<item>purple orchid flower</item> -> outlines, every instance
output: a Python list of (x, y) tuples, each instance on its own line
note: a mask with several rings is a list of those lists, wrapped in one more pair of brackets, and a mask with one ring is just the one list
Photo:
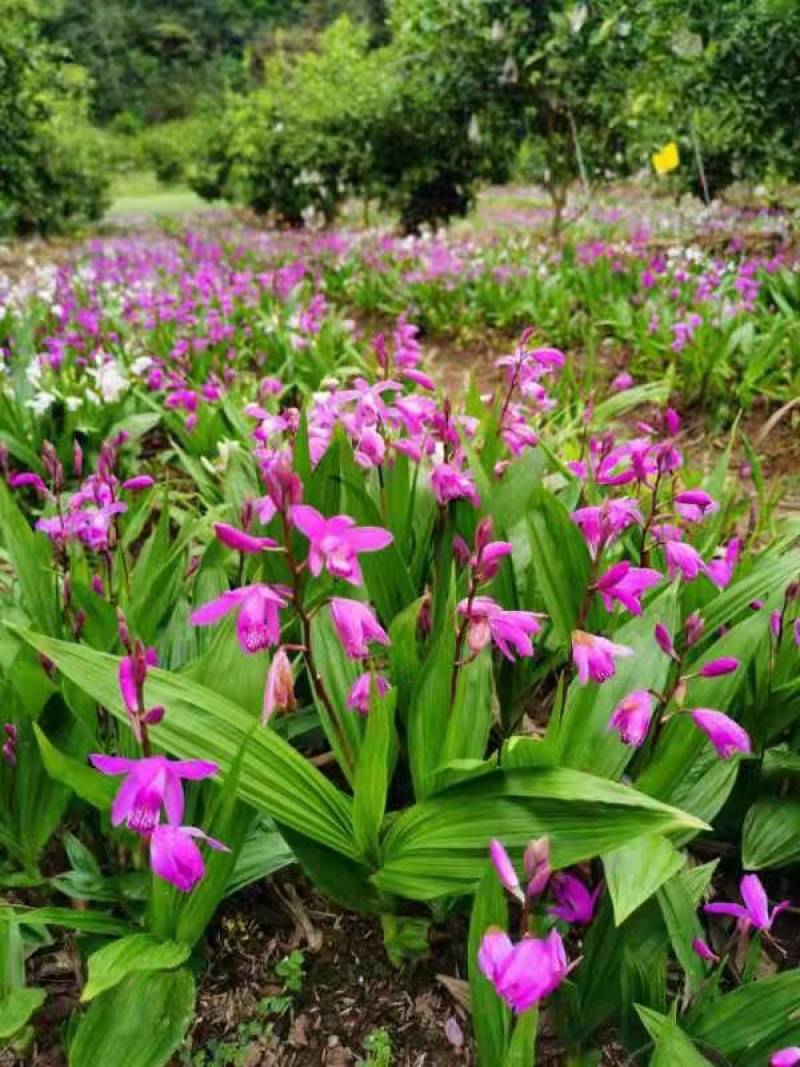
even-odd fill
[(800, 1062), (800, 1046), (789, 1046), (773, 1053), (769, 1062), (769, 1067), (796, 1067)]
[(342, 515), (326, 518), (312, 506), (299, 504), (290, 508), (289, 516), (296, 528), (307, 537), (310, 543), (309, 568), (312, 575), (317, 576), (325, 569), (335, 577), (341, 578), (353, 585), (362, 585), (363, 575), (357, 558), (358, 553), (378, 551), (388, 546), (393, 540), (393, 534), (380, 527), (358, 527), (350, 516)]
[(709, 914), (722, 914), (736, 917), (742, 932), (751, 926), (760, 931), (769, 931), (777, 915), (791, 905), (788, 899), (781, 902), (770, 912), (766, 893), (758, 875), (748, 874), (741, 879), (740, 889), (743, 905), (732, 902), (709, 903), (704, 906), (704, 911)]
[(514, 945), (505, 932), (492, 926), (483, 937), (478, 954), (478, 962), (482, 972), (495, 988), (498, 994), (518, 1013), (525, 1011), (545, 998), (559, 986), (569, 971), (564, 944), (558, 932), (553, 929), (545, 940), (527, 936)]
[(622, 741), (626, 744), (638, 747), (643, 743), (647, 736), (654, 710), (653, 695), (646, 690), (637, 690), (630, 693), (617, 704), (609, 721), (609, 728), (617, 731)]
[(363, 658), (369, 654), (368, 641), (374, 641), (384, 645), (389, 645), (390, 641), (388, 634), (380, 625), (372, 609), (367, 604), (351, 599), (335, 597), (330, 600), (331, 618), (345, 653), (351, 659)]
[[(358, 677), (349, 690), (346, 703), (347, 707), (365, 716), (369, 713), (372, 694), (372, 684), (373, 674), (368, 671), (363, 673)], [(390, 690), (389, 682), (381, 675), (374, 675), (375, 687), (378, 696), (383, 696)]]
[(211, 848), (218, 851), (230, 851), (223, 843), (208, 835), (199, 828), (191, 826), (179, 826), (168, 823), (157, 825), (150, 836), (150, 864), (154, 874), (173, 885), (182, 892), (189, 892), (205, 873), (204, 860), (195, 840), (203, 840)]
[(570, 924), (587, 925), (592, 922), (596, 903), (602, 888), (602, 882), (591, 893), (581, 880), (567, 873), (559, 872), (551, 878), (551, 888), (556, 902), (550, 909), (550, 913)]
[(457, 607), (457, 612), (468, 620), (467, 642), (473, 653), (477, 653), (492, 640), (507, 659), (514, 661), (514, 652), (522, 656), (533, 656), (531, 637), (541, 630), (540, 616), (532, 612), (503, 610), (492, 598), (481, 596), (461, 600)]
[(693, 950), (697, 956), (707, 962), (719, 962), (719, 957), (703, 939), (699, 938), (694, 938), (691, 944)]
[(280, 642), (280, 624), (279, 609), (287, 606), (288, 590), (259, 583), (228, 591), (194, 611), (190, 619), (192, 624), (198, 626), (214, 624), (230, 612), (238, 609), (236, 629), (240, 646), (246, 654), (252, 654)]
[(270, 538), (253, 536), (235, 527), (222, 523), (214, 523), (214, 531), (217, 539), (227, 547), (239, 552), (251, 554), (260, 552), (266, 549), (277, 547), (277, 542)]
[(649, 568), (632, 567), (626, 560), (613, 565), (595, 584), (607, 610), (612, 612), (615, 600), (635, 615), (640, 615), (642, 611), (641, 598), (646, 591), (661, 581), (663, 576), (659, 571)]
[(704, 708), (694, 708), (690, 713), (695, 724), (705, 733), (721, 758), (728, 759), (738, 752), (748, 754), (752, 751), (749, 735), (740, 725), (720, 711)]
[(92, 753), (89, 758), (93, 766), (104, 774), (125, 776), (112, 804), (111, 819), (113, 827), (125, 823), (128, 828), (144, 836), (149, 836), (158, 824), (162, 805), (170, 823), (178, 824), (183, 816), (184, 802), (181, 780), (200, 780), (211, 776), (217, 772), (217, 764), (208, 761), (198, 760), (175, 761), (160, 755), (136, 759)]
[(634, 656), (634, 650), (629, 647), (615, 643), (605, 638), (578, 630), (572, 632), (572, 658), (581, 684), (586, 684), (590, 678), (594, 681), (601, 683), (614, 676), (616, 669), (615, 658)]
[(698, 551), (690, 545), (677, 540), (669, 540), (663, 545), (670, 579), (674, 579), (679, 573), (685, 581), (694, 581), (704, 569), (704, 563)]

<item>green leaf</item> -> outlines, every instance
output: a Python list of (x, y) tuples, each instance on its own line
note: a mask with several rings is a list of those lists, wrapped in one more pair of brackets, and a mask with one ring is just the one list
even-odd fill
[(291, 850), (279, 832), (264, 826), (255, 826), (245, 839), (226, 887), (226, 895), (230, 895), (255, 882), (266, 878), (277, 871), (295, 862), (295, 858)]
[(88, 980), (81, 993), (81, 1001), (92, 1000), (101, 993), (112, 988), (133, 972), (171, 970), (177, 967), (187, 959), (190, 952), (189, 945), (173, 941), (162, 941), (148, 933), (135, 933), (120, 938), (95, 951), (88, 959)]
[(707, 1044), (729, 1058), (735, 1067), (748, 1067), (767, 1062), (769, 1055), (782, 1047), (800, 1044), (800, 1019), (797, 1012), (797, 1006), (800, 999), (800, 969), (793, 969), (772, 977), (761, 979), (733, 990), (690, 1016), (686, 1027), (694, 1039)]
[(519, 524), (526, 514), (530, 506), (532, 496), (539, 486), (546, 469), (546, 458), (539, 448), (525, 450), (521, 456), (511, 462), (499, 482), (494, 482), (491, 496), (487, 504), (487, 511), (501, 530), (507, 534)]
[(613, 636), (615, 642), (632, 647), (635, 655), (618, 659), (614, 676), (601, 684), (590, 681), (583, 686), (575, 678), (569, 688), (559, 734), (560, 764), (617, 779), (631, 758), (634, 750), (621, 742), (616, 732), (609, 730), (609, 722), (616, 704), (634, 690), (651, 688), (658, 691), (663, 688), (671, 663), (653, 638), (654, 627), (660, 621), (673, 633), (676, 614), (676, 587), (671, 586), (650, 604), (642, 616), (629, 619)]
[(92, 768), (63, 753), (52, 744), (37, 724), (33, 722), (32, 726), (38, 745), (44, 767), (53, 779), (68, 787), (93, 806), (101, 810), (109, 810), (118, 786), (118, 782), (96, 771)]
[(468, 965), (471, 998), (472, 1022), (480, 1067), (489, 1067), (503, 1062), (510, 1030), (511, 1010), (498, 995), (490, 981), (483, 975), (477, 961), (479, 947), (485, 933), (492, 926), (507, 930), (508, 918), (505, 894), (492, 864), (484, 860), (484, 872), (474, 898), (469, 928)]
[(20, 584), (24, 604), (31, 618), (41, 630), (52, 634), (59, 633), (59, 627), (54, 586), (55, 580), (50, 548), (46, 536), (33, 532), (3, 480), (0, 484), (0, 535)]
[(492, 722), (493, 673), (491, 651), (486, 647), (474, 660), (459, 669), (455, 694), (447, 725), (447, 731), (439, 755), (440, 765), (463, 759), (482, 759), (485, 753)]
[(409, 808), (392, 822), (383, 842), (383, 865), (373, 879), (380, 888), (415, 899), (426, 900), (446, 894), (472, 892), (482, 873), (490, 840), (497, 836), (518, 859), (531, 837), (549, 836), (553, 866), (557, 868), (580, 862), (640, 837), (686, 828), (703, 829), (706, 825), (686, 814), (656, 802), (632, 788), (565, 768), (497, 770), (454, 786)]
[(583, 597), (587, 587), (591, 566), (589, 554), (582, 534), (562, 502), (547, 490), (539, 489), (532, 494), (529, 521), (532, 550), (532, 560), (537, 582), (544, 601), (545, 608), (553, 626), (553, 640), (559, 646), (566, 646), (575, 627)]
[(800, 798), (788, 797), (764, 797), (755, 802), (748, 811), (744, 821), (742, 844), (742, 865), (747, 870), (786, 866), (800, 858)]
[(364, 741), (358, 759), (356, 771), (353, 807), (353, 824), (356, 841), (361, 852), (374, 860), (378, 860), (380, 831), (386, 806), (391, 769), (391, 752), (394, 729), (394, 711), (397, 695), (393, 689), (382, 696), (378, 694), (373, 683)]
[(333, 716), (313, 689), (315, 705), (328, 741), (340, 767), (351, 786), (355, 769), (348, 758), (340, 733), (347, 737), (351, 751), (357, 764), (364, 731), (361, 717), (346, 705), (350, 689), (360, 673), (357, 663), (347, 657), (336, 633), (327, 609), (316, 613), (311, 625), (313, 655), (333, 708)]
[(640, 1004), (633, 1005), (643, 1024), (654, 1042), (654, 1052), (650, 1062), (650, 1067), (708, 1067), (710, 1063), (697, 1049), (691, 1040), (678, 1026), (674, 1020)]
[(684, 858), (665, 837), (655, 834), (624, 845), (602, 856), (608, 888), (611, 897), (616, 925), (621, 925), (629, 915), (637, 909), (680, 869), (684, 862)]
[(387, 899), (377, 892), (369, 880), (370, 870), (364, 865), (321, 845), (288, 827), (278, 824), (278, 828), (306, 875), (323, 894), (347, 910), (370, 914), (379, 914), (388, 910)]
[(58, 926), (82, 932), (113, 936), (125, 936), (131, 933), (131, 925), (107, 913), (80, 909), (52, 907), (41, 907), (43, 908), (16, 909), (15, 913), (18, 922), (29, 926), (48, 925)]
[(26, 1025), (31, 1017), (42, 1005), (46, 996), (45, 990), (38, 987), (20, 987), (12, 990), (0, 999), (0, 1039), (6, 1040), (12, 1038)]
[(130, 974), (116, 986), (97, 997), (79, 1024), (69, 1053), (69, 1067), (107, 1067), (114, 1064), (123, 1064), (127, 1067), (165, 1067), (180, 1044), (191, 1021), (195, 998), (194, 979), (187, 969), (172, 971), (138, 972)]
[(409, 605), (393, 619), (388, 631), (391, 642), (388, 651), (392, 684), (397, 687), (398, 697), (397, 710), (401, 720), (405, 719), (411, 693), (420, 668), (420, 664), (417, 635), (419, 614), (423, 604), (423, 597)]
[[(148, 676), (148, 699), (168, 709), (163, 723), (150, 730), (154, 741), (181, 758), (203, 758), (219, 763), (223, 777), (232, 766), (243, 742), (247, 739), (238, 792), (245, 802), (343, 854), (355, 857), (357, 851), (352, 835), (351, 801), (273, 730), (261, 729), (252, 734), (252, 715), (203, 686), (161, 669), (153, 668)], [(126, 724), (129, 720), (120, 698), (117, 678), (118, 658), (86, 648), (24, 631), (18, 631), (31, 645), (51, 658), (60, 671)]]
[(530, 1067), (534, 1062), (536, 1038), (537, 1034), (539, 1013), (537, 1005), (516, 1016), (516, 1020), (505, 1058), (503, 1062), (504, 1067)]
[(704, 933), (697, 915), (696, 904), (689, 892), (685, 878), (676, 875), (663, 884), (658, 891), (657, 898), (675, 955), (685, 972), (690, 991), (696, 991), (704, 980), (706, 972), (706, 966), (692, 948), (692, 941), (696, 938), (704, 938)]
[[(407, 726), (409, 759), (416, 798), (424, 798), (432, 789), (432, 776), (439, 763), (439, 756), (449, 721), (451, 698), (451, 682), (456, 646), (456, 635), (452, 624), (444, 624), (434, 629), (431, 647), (420, 671), (410, 699)], [(451, 588), (446, 610), (446, 618), (451, 619), (454, 606), (454, 599)]]

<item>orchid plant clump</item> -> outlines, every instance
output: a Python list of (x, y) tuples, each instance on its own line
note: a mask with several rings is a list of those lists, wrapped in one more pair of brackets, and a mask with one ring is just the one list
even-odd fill
[[(146, 1012), (149, 981), (186, 1006), (150, 1063), (166, 1063), (184, 1036), (195, 992), (191, 957), (224, 896), (295, 862), (334, 904), (380, 918), (390, 959), (426, 952), (428, 924), (471, 912), (466, 959), (480, 1063), (532, 1062), (540, 1017), (566, 1056), (588, 1055), (609, 1031), (632, 1053), (648, 1042), (664, 1055), (711, 1050), (737, 1064), (788, 1063), (800, 1035), (793, 1013), (800, 977), (782, 955), (787, 907), (773, 873), (797, 859), (795, 800), (800, 558), (792, 525), (777, 521), (724, 457), (706, 476), (691, 469), (681, 421), (662, 388), (622, 382), (575, 410), (576, 367), (536, 329), (496, 362), (491, 387), (472, 386), (461, 399), (441, 393), (410, 312), (364, 340), (333, 303), (346, 279), (362, 303), (369, 256), (376, 276), (401, 277), (404, 295), (458, 273), (439, 241), (373, 244), (352, 235), (308, 237), (303, 259), (289, 237), (248, 235), (234, 251), (188, 234), (191, 268), (179, 242), (111, 241), (95, 248), (88, 272), (49, 279), (59, 310), (32, 299), (30, 312), (47, 338), (28, 369), (53, 402), (12, 409), (18, 433), (4, 427), (0, 503), (4, 557), (0, 662), (4, 697), (0, 876), (13, 891), (0, 931), (22, 959), (35, 931), (60, 925), (78, 932), (88, 976), (71, 1051), (77, 1065), (126, 1004)], [(0, 999), (18, 1006), (12, 1037), (19, 1041), (42, 993), (18, 980)], [(24, 445), (27, 419), (37, 418), (38, 452)], [(466, 275), (471, 294), (489, 283), (477, 267)], [(632, 245), (619, 273), (633, 270), (644, 252)], [(725, 901), (733, 873), (742, 901)]]

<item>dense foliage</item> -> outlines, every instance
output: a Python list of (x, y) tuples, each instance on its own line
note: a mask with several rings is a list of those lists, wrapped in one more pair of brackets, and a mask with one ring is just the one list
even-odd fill
[[(63, 1037), (72, 1067), (167, 1064), (190, 1026), (205, 934), (226, 896), (295, 861), (331, 903), (375, 917), (396, 965), (431, 951), (430, 926), (472, 915), (459, 952), (470, 981), (478, 1062), (532, 1064), (541, 1003), (547, 1013), (547, 1038), (573, 1059), (595, 1056), (604, 1042), (669, 1065), (722, 1056), (737, 1067), (792, 1064), (800, 974), (780, 946), (793, 929), (777, 873), (797, 863), (799, 564), (797, 524), (773, 513), (753, 448), (746, 474), (732, 458), (736, 437), (708, 470), (695, 470), (664, 366), (676, 357), (689, 371), (717, 335), (749, 325), (752, 343), (791, 311), (783, 293), (797, 281), (793, 254), (727, 260), (674, 246), (658, 262), (639, 240), (581, 242), (573, 260), (541, 261), (521, 243), (395, 239), (378, 234), (272, 234), (222, 225), (219, 232), (95, 241), (75, 263), (21, 282), (3, 295), (4, 383), (0, 400), (2, 573), (0, 878), (10, 893), (0, 912), (0, 1035), (22, 1053), (30, 1047), (47, 980), (37, 964), (68, 931), (82, 995)], [(582, 289), (595, 309), (638, 283), (649, 294), (638, 318), (663, 316), (627, 366), (651, 371), (640, 385), (622, 367), (612, 383), (529, 327), (496, 361), (484, 387), (441, 387), (409, 310), (456, 325), (473, 304), (498, 314), (535, 310), (548, 330), (575, 319), (569, 294), (559, 308), (547, 284)], [(384, 332), (359, 336), (351, 315), (367, 308), (385, 320)], [(742, 386), (750, 364), (730, 361), (728, 388)], [(690, 319), (676, 317), (691, 293)]]
[(579, 178), (585, 192), (607, 177), (641, 169), (662, 141), (678, 140), (684, 161), (677, 182), (701, 195), (714, 195), (737, 178), (794, 176), (797, 129), (785, 117), (797, 86), (798, 24), (796, 7), (777, 0), (748, 4), (727, 0), (725, 12), (655, 0), (646, 3), (522, 4), (509, 0), (483, 3), (478, 0), (396, 0), (389, 8), (389, 43), (375, 50), (369, 36), (344, 21), (320, 39), (318, 55), (283, 52), (266, 64), (263, 88), (231, 103), (221, 126), (230, 132), (223, 145), (213, 144), (198, 188), (240, 197), (260, 211), (271, 209), (290, 222), (315, 209), (327, 219), (347, 192), (375, 199), (398, 214), (406, 231), (467, 212), (478, 180), (506, 178), (522, 145), (523, 173), (548, 187), (554, 207), (554, 229), (560, 228), (570, 185)]
[(14, 0), (4, 0), (0, 5), (0, 147), (0, 234), (58, 230), (73, 219), (99, 218), (104, 208), (108, 180), (99, 146), (86, 120), (87, 88), (81, 73), (64, 62), (62, 55), (48, 48), (39, 38), (37, 24), (29, 7)]

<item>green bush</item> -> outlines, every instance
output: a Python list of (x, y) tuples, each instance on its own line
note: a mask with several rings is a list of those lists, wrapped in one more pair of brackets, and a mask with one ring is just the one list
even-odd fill
[(87, 82), (81, 68), (67, 65), (40, 41), (32, 11), (14, 0), (0, 0), (0, 112), (0, 232), (14, 234), (58, 232), (71, 222), (100, 217), (104, 209), (108, 178), (100, 141), (86, 120)]

